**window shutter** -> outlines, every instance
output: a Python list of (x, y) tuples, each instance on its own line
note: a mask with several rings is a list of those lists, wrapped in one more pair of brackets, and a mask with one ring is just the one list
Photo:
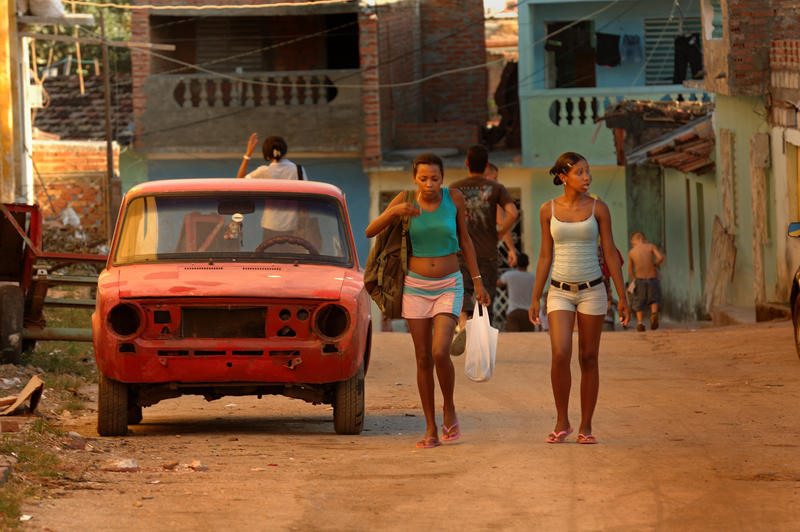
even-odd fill
[[(671, 85), (673, 79), (675, 50), (674, 41), (677, 36), (683, 33), (698, 33), (701, 37), (700, 42), (702, 47), (702, 22), (700, 18), (673, 18), (672, 20), (666, 19), (645, 19), (645, 58), (647, 62), (645, 72), (645, 85)], [(688, 72), (685, 79), (690, 79)]]

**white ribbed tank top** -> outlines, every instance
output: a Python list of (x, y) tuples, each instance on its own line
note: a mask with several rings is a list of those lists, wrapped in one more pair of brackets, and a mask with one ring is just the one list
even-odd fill
[(554, 259), (552, 269), (551, 278), (555, 280), (574, 283), (594, 280), (602, 276), (598, 256), (598, 243), (599, 229), (595, 216), (595, 212), (597, 200), (596, 199), (591, 214), (587, 219), (577, 222), (562, 222), (555, 217), (553, 201), (551, 199), (551, 215), (550, 230), (554, 243)]

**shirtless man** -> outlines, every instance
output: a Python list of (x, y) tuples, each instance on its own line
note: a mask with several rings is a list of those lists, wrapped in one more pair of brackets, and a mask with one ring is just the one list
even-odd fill
[(637, 330), (641, 332), (645, 330), (645, 326), (643, 322), (643, 312), (648, 305), (650, 306), (650, 323), (652, 331), (659, 327), (659, 317), (658, 313), (661, 296), (658, 266), (663, 262), (664, 258), (655, 245), (649, 243), (641, 232), (636, 232), (631, 237), (631, 248), (628, 254), (628, 277), (634, 285), (633, 295), (631, 299), (631, 308), (635, 311), (638, 323)]

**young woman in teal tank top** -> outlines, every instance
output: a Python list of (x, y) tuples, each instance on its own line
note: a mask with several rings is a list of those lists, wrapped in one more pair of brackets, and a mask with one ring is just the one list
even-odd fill
[(556, 185), (564, 185), (563, 194), (543, 204), (540, 209), (541, 245), (529, 316), (532, 323), (539, 325), (540, 301), (544, 287), (553, 267), (547, 301), (547, 312), (552, 355), (551, 380), (557, 413), (556, 427), (546, 438), (547, 443), (562, 443), (573, 430), (569, 420), (568, 407), (571, 384), (572, 333), (577, 318), (579, 337), (581, 419), (577, 443), (593, 444), (598, 442), (592, 431), (592, 419), (599, 391), (599, 375), (598, 362), (599, 344), (608, 302), (600, 271), (597, 253), (597, 237), (600, 236), (603, 254), (618, 294), (618, 308), (622, 326), (627, 325), (630, 316), (619, 258), (613, 241), (610, 212), (605, 203), (588, 195), (591, 177), (586, 159), (577, 153), (567, 152), (560, 156), (551, 170)]
[(412, 216), (410, 231), (412, 246), (404, 288), (402, 310), (413, 339), (417, 368), (417, 382), (426, 424), (426, 436), (415, 445), (419, 448), (431, 448), (441, 445), (435, 416), (434, 367), (443, 396), (443, 423), (442, 440), (451, 441), (459, 438), (460, 430), (453, 400), (455, 379), (455, 372), (450, 356), (450, 347), (463, 296), (463, 283), (457, 253), (460, 248), (474, 282), (476, 300), (485, 305), (489, 305), (489, 297), (481, 282), (474, 247), (467, 231), (464, 196), (459, 190), (442, 188), (444, 168), (441, 159), (433, 154), (422, 154), (415, 159), (413, 166), (414, 183), (418, 188), (415, 203), (404, 203), (404, 193), (398, 194), (381, 215), (370, 223), (366, 229), (366, 236), (371, 239), (398, 217)]

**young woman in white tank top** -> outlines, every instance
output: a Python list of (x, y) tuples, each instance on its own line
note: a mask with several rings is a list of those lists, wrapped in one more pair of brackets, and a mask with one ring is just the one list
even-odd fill
[(547, 443), (562, 443), (574, 431), (567, 412), (571, 385), (570, 363), (572, 354), (572, 334), (577, 315), (579, 337), (579, 356), (581, 371), (581, 418), (577, 442), (587, 444), (598, 443), (592, 431), (592, 419), (598, 395), (599, 385), (598, 355), (600, 338), (608, 303), (597, 254), (598, 236), (601, 237), (603, 254), (618, 294), (618, 309), (622, 326), (627, 325), (630, 315), (620, 263), (613, 240), (609, 210), (605, 203), (588, 195), (591, 178), (587, 161), (578, 153), (568, 152), (560, 156), (551, 170), (555, 185), (564, 185), (564, 193), (540, 207), (541, 245), (529, 317), (532, 323), (539, 325), (540, 302), (546, 280), (551, 276), (547, 302), (547, 312), (552, 353), (551, 380), (557, 413), (556, 427), (546, 438)]

